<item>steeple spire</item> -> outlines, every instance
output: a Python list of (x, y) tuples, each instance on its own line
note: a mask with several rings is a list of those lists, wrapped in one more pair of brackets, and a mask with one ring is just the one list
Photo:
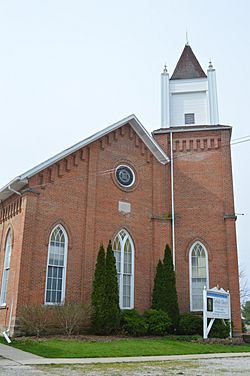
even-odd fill
[(188, 31), (186, 27), (186, 46), (190, 45), (189, 44), (188, 35)]
[(204, 78), (206, 78), (207, 77), (196, 57), (193, 52), (188, 42), (185, 46), (180, 58), (178, 62), (171, 78), (171, 80), (182, 79)]

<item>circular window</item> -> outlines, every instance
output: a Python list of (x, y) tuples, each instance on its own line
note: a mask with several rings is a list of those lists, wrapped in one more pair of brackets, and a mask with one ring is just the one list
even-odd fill
[(130, 187), (134, 184), (135, 180), (135, 175), (133, 171), (129, 166), (125, 165), (121, 165), (116, 168), (115, 176), (119, 184), (123, 187), (129, 188)]

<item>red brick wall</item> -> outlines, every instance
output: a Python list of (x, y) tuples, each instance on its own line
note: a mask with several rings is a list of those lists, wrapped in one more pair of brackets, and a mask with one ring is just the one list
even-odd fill
[[(235, 332), (241, 332), (239, 293), (238, 269), (235, 224), (233, 219), (225, 219), (224, 215), (234, 215), (233, 188), (230, 149), (230, 130), (225, 130), (173, 133), (174, 166), (175, 222), (176, 250), (176, 270), (177, 286), (180, 308), (183, 312), (189, 310), (190, 305), (189, 288), (189, 251), (191, 246), (196, 240), (200, 240), (205, 246), (208, 252), (209, 266), (209, 287), (213, 287), (218, 284), (226, 290), (230, 289), (232, 302), (232, 316)], [(170, 140), (168, 134), (159, 134), (154, 136), (162, 146), (170, 156)]]
[[(5, 203), (0, 206), (0, 211), (4, 209), (4, 216), (1, 217), (0, 224), (0, 290), (2, 286), (2, 277), (4, 265), (5, 249), (6, 241), (9, 230), (12, 232), (12, 247), (10, 268), (6, 300), (6, 308), (0, 308), (0, 329), (6, 329), (10, 322), (11, 328), (15, 325), (16, 310), (16, 306), (18, 295), (20, 268), (20, 264), (22, 249), (23, 235), (26, 205), (26, 201), (23, 197), (22, 199), (12, 196), (11, 198), (5, 201)], [(10, 318), (11, 308), (12, 310), (12, 314)]]
[[(49, 169), (42, 172), (30, 179), (29, 186), (40, 194), (27, 193), (27, 202), (22, 256), (18, 306), (27, 303), (43, 303), (44, 299), (49, 235), (54, 225), (60, 222), (65, 228), (69, 237), (66, 290), (66, 299), (77, 301), (90, 301), (93, 277), (98, 250), (102, 241), (106, 247), (109, 240), (114, 238), (118, 231), (124, 227), (129, 231), (133, 239), (135, 247), (135, 307), (142, 311), (151, 305), (151, 294), (156, 265), (163, 253), (167, 237), (170, 233), (170, 224), (165, 215), (169, 210), (166, 206), (169, 199), (166, 193), (167, 174), (164, 166), (156, 160), (134, 132), (130, 126), (125, 126), (92, 144)], [(136, 186), (129, 191), (122, 190), (114, 180), (114, 168), (121, 163), (127, 163), (134, 168), (136, 175)], [(126, 201), (131, 203), (131, 213), (124, 215), (118, 211), (118, 201)]]

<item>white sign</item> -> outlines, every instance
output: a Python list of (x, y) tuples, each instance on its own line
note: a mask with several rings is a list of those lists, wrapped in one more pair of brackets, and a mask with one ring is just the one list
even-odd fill
[[(230, 320), (230, 337), (232, 336), (231, 323), (231, 310), (230, 295), (229, 291), (225, 291), (224, 289), (215, 287), (215, 288), (207, 290), (204, 286), (203, 295), (203, 338), (205, 339), (207, 338), (215, 319)], [(207, 319), (210, 319), (209, 325), (207, 325), (208, 321)]]
[(230, 319), (230, 310), (229, 306), (230, 298), (229, 293), (225, 292), (211, 290), (207, 290), (207, 318)]

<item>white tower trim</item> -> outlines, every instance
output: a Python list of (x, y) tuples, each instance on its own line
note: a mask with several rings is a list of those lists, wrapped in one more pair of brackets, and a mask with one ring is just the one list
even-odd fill
[(168, 73), (166, 65), (165, 65), (163, 71), (161, 75), (161, 128), (168, 128), (170, 125), (170, 102), (169, 83), (169, 73)]
[(210, 61), (209, 66), (207, 71), (208, 83), (208, 99), (209, 107), (210, 123), (211, 125), (215, 125), (219, 124), (218, 100), (217, 94), (216, 75), (215, 69), (214, 69), (212, 64)]

